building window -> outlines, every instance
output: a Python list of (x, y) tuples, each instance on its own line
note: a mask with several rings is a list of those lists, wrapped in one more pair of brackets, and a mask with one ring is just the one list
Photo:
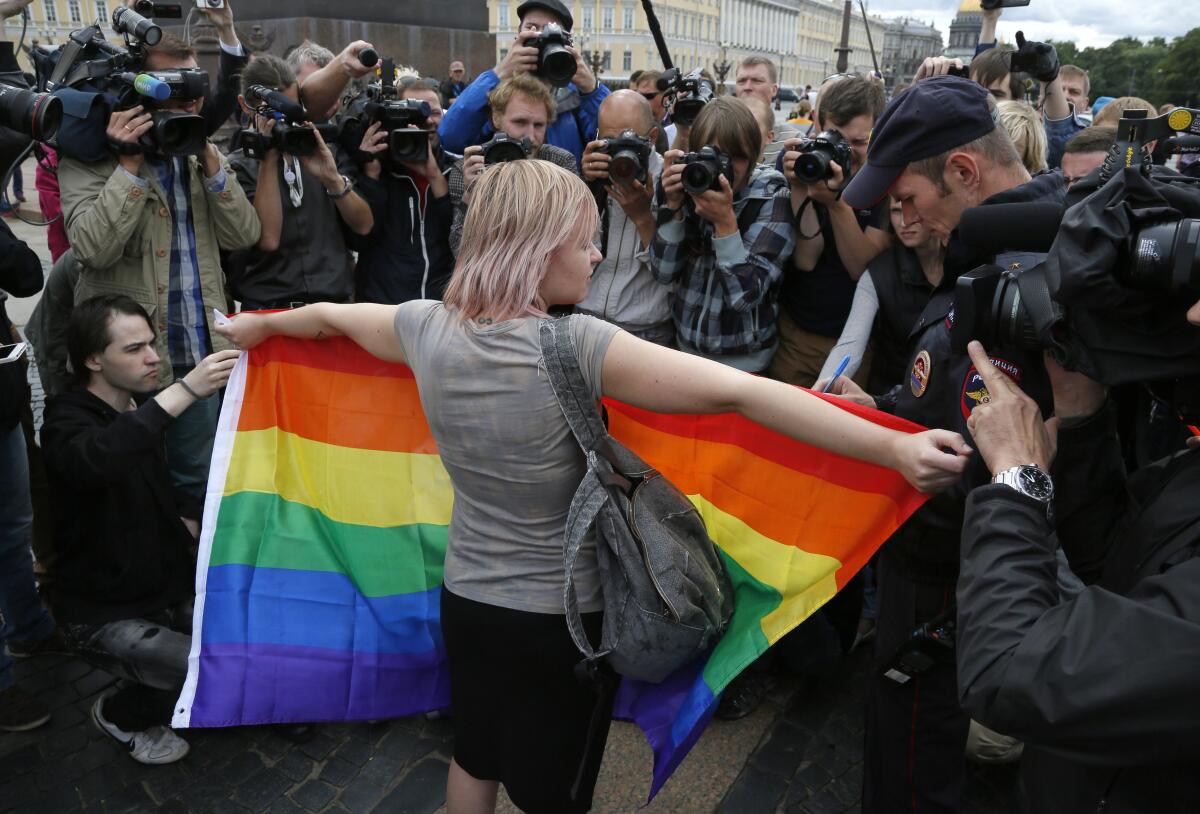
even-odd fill
[(102, 23), (106, 23), (108, 19), (107, 0), (96, 0), (96, 9), (97, 17)]
[(509, 6), (507, 2), (503, 2), (497, 5), (497, 25), (498, 29), (505, 30), (509, 29), (510, 25), (509, 10)]
[(611, 71), (611, 51), (606, 50), (603, 54), (602, 71), (606, 72)]
[(58, 22), (57, 9), (54, 0), (43, 0), (44, 11), (46, 20), (47, 22), (54, 23)]
[(588, 31), (592, 29), (594, 24), (594, 12), (592, 6), (585, 6), (583, 10), (582, 22), (582, 26), (585, 31)]
[(68, 5), (70, 21), (74, 24), (82, 24), (82, 13), (79, 0), (69, 0)]
[(614, 9), (611, 7), (606, 7), (602, 9), (602, 26), (604, 31), (610, 31), (613, 29), (614, 17)]
[(632, 70), (632, 52), (627, 50), (623, 55), (623, 71), (627, 73)]
[(501, 48), (499, 54), (500, 52), (500, 61), (503, 61), (507, 56), (509, 52), (509, 48)]
[(632, 6), (625, 6), (623, 9), (623, 30), (631, 31), (635, 28), (634, 17), (634, 10)]

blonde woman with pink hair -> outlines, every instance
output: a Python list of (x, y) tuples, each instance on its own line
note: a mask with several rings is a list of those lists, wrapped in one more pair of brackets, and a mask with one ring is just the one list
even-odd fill
[[(449, 813), (493, 812), (500, 782), (516, 805), (529, 812), (588, 811), (603, 750), (612, 697), (579, 684), (572, 670), (580, 658), (564, 622), (562, 544), (568, 507), (585, 471), (584, 459), (540, 367), (539, 324), (552, 306), (580, 302), (600, 255), (592, 241), (598, 219), (593, 197), (581, 178), (548, 162), (526, 160), (489, 167), (476, 184), (456, 268), (443, 302), (415, 300), (398, 306), (317, 304), (287, 312), (241, 315), (219, 331), (245, 349), (274, 334), (310, 339), (346, 335), (380, 358), (409, 365), (416, 376), (422, 403), (455, 493), (446, 560), (441, 621), (449, 663), (455, 742), (447, 792)], [(605, 395), (655, 412), (737, 413), (801, 441), (899, 470), (917, 489), (936, 490), (957, 481), (970, 450), (959, 435), (941, 430), (909, 436), (871, 424), (794, 387), (646, 342), (591, 316), (567, 316), (583, 375), (597, 399)], [(579, 600), (590, 635), (598, 639), (602, 603), (594, 547), (583, 551), (576, 572)], [(602, 725), (589, 728), (594, 712)]]

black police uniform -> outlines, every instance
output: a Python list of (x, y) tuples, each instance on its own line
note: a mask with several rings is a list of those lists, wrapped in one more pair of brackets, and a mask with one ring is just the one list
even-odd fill
[[(897, 651), (916, 627), (952, 610), (959, 563), (961, 529), (967, 493), (991, 479), (985, 463), (976, 454), (959, 484), (931, 499), (883, 545), (879, 559), (879, 602), (875, 650), (878, 669), (873, 672), (868, 691), (863, 811), (890, 814), (902, 811), (957, 812), (965, 780), (964, 752), (970, 718), (960, 708), (954, 662), (941, 662), (902, 685), (883, 675)], [(957, 276), (994, 258), (976, 256), (953, 235), (948, 246), (945, 277), (909, 334), (906, 380), (877, 401), (880, 407), (924, 426), (957, 431), (970, 443), (967, 421), (974, 407), (988, 399), (987, 390), (967, 355), (951, 351), (950, 328), (954, 319), (954, 286)], [(1053, 399), (1040, 352), (995, 352), (992, 363), (1011, 378), (1049, 414)], [(981, 205), (1062, 199), (1064, 190), (1061, 174), (1048, 174), (989, 198)], [(1025, 253), (996, 255), (995, 263), (1016, 270), (1033, 266), (1044, 256)]]
[[(1151, 812), (1158, 814), (1194, 813), (1200, 805), (1200, 702), (1200, 450), (1179, 453), (1126, 476), (1111, 405), (1093, 417), (1060, 429), (1054, 469), (1056, 518), (1052, 525), (1043, 505), (1003, 485), (987, 485), (973, 492), (967, 504), (961, 580), (958, 587), (959, 638), (958, 663), (964, 705), (982, 722), (1025, 740), (1022, 768), (1027, 810), (1039, 814)], [(1090, 586), (1069, 601), (1060, 601), (1054, 578), (1055, 531), (1073, 569)]]

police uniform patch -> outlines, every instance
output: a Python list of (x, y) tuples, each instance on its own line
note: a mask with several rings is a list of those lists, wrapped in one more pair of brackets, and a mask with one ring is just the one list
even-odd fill
[(929, 351), (921, 350), (915, 359), (910, 374), (910, 387), (915, 397), (921, 397), (927, 391), (932, 367)]
[[(961, 405), (963, 418), (969, 418), (975, 407), (990, 402), (990, 394), (976, 368), (972, 365), (968, 370), (963, 383), (961, 398)], [(998, 369), (1019, 385), (1021, 380), (1021, 372), (1020, 367), (1006, 360), (998, 358), (990, 358), (992, 365)]]

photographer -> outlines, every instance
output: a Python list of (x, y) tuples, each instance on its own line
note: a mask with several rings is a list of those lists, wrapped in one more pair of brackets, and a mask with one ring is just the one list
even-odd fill
[[(1048, 361), (1054, 387), (1055, 418), (1045, 423), (1036, 405), (996, 371), (987, 368), (983, 346), (973, 342), (970, 350), (992, 398), (975, 410), (969, 422), (974, 442), (995, 480), (974, 490), (968, 499), (963, 536), (963, 568), (958, 584), (958, 670), (962, 703), (978, 720), (1026, 740), (1022, 770), (1030, 812), (1186, 812), (1194, 810), (1200, 789), (1194, 746), (1200, 731), (1200, 708), (1196, 702), (1196, 672), (1200, 651), (1200, 450), (1180, 453), (1126, 476), (1113, 411), (1102, 386), (1078, 373), (1067, 373)], [(1060, 599), (1055, 582), (1055, 533), (1073, 567), (1088, 586), (1074, 598)], [(1186, 314), (1191, 325), (1200, 326), (1199, 301)]]
[(436, 131), (443, 115), (438, 87), (430, 80), (415, 80), (399, 86), (400, 99), (427, 103), (431, 112), (425, 126), (428, 131), (428, 154), (424, 162), (396, 162), (387, 154), (389, 133), (377, 121), (366, 130), (361, 147), (363, 152), (377, 157), (367, 162), (359, 185), (373, 213), (374, 227), (353, 244), (360, 251), (356, 279), (356, 301), (395, 304), (417, 299), (441, 299), (454, 265), (450, 239), (454, 215), (447, 176), (454, 158), (443, 150)]
[[(1062, 202), (1063, 184), (1057, 173), (1030, 178), (1008, 136), (995, 119), (993, 99), (983, 87), (964, 78), (945, 76), (922, 80), (891, 101), (878, 121), (864, 167), (842, 193), (849, 206), (870, 206), (889, 192), (900, 204), (905, 224), (923, 225), (947, 244), (941, 282), (908, 335), (906, 380), (875, 400), (843, 376), (834, 383), (833, 391), (929, 427), (967, 431), (967, 418), (990, 397), (982, 378), (968, 357), (951, 349), (955, 282), (960, 275), (985, 263), (1023, 269), (1041, 259), (1030, 253), (994, 254), (963, 242), (956, 229), (965, 209), (1011, 202)], [(879, 604), (876, 650), (878, 670), (869, 678), (863, 811), (884, 814), (902, 810), (958, 810), (965, 781), (964, 751), (970, 718), (960, 708), (952, 658), (941, 658), (922, 668), (904, 665), (909, 645), (932, 638), (926, 628), (952, 616), (966, 493), (989, 478), (983, 462), (975, 458), (958, 484), (921, 507), (881, 549), (878, 562)], [(1048, 411), (1051, 397), (1040, 353), (1016, 350), (990, 360)]]
[[(850, 164), (847, 168), (834, 159), (828, 163), (828, 175), (810, 184), (794, 174), (805, 140), (788, 140), (781, 167), (791, 186), (791, 204), (798, 217), (796, 248), (781, 291), (780, 345), (768, 375), (791, 384), (812, 386), (844, 326), (852, 305), (856, 284), (871, 260), (892, 244), (884, 228), (887, 217), (885, 204), (859, 211), (846, 204), (841, 194), (849, 173), (857, 173), (865, 160), (868, 140), (884, 105), (883, 92), (876, 82), (862, 77), (849, 77), (825, 85), (818, 108), (818, 124), (822, 131), (837, 131), (833, 137), (848, 145)], [(862, 377), (868, 373), (869, 365), (861, 366)]]
[[(595, 269), (586, 296), (576, 307), (576, 312), (590, 314), (619, 326), (642, 339), (670, 347), (675, 340), (670, 303), (671, 287), (656, 280), (649, 265), (648, 251), (656, 230), (653, 194), (664, 163), (654, 148), (659, 131), (650, 102), (634, 90), (620, 90), (605, 99), (600, 108), (599, 139), (588, 144), (583, 157), (583, 176), (598, 199), (601, 216), (601, 234), (598, 245), (604, 258)], [(626, 144), (629, 134), (642, 143), (622, 146), (617, 173), (612, 171), (614, 159), (610, 143)], [(635, 163), (641, 172), (629, 176), (630, 163)], [(627, 154), (636, 150), (636, 161)]]
[[(785, 261), (794, 249), (794, 233), (785, 180), (777, 172), (756, 166), (762, 148), (760, 127), (749, 109), (736, 99), (721, 97), (706, 103), (690, 130), (690, 155), (674, 149), (667, 153), (659, 188), (659, 227), (651, 244), (650, 265), (659, 282), (674, 285), (673, 315), (679, 349), (755, 374), (766, 369), (777, 346), (775, 303)], [(690, 180), (710, 181), (704, 190)]]
[[(126, 293), (156, 318), (156, 350), (164, 362), (159, 371), (158, 386), (165, 386), (183, 376), (213, 350), (223, 350), (228, 344), (212, 332), (212, 309), (227, 310), (228, 299), (219, 262), (219, 251), (248, 248), (258, 242), (261, 232), (259, 220), (232, 171), (210, 141), (198, 156), (166, 156), (147, 150), (141, 139), (155, 127), (150, 112), (139, 106), (111, 114), (106, 135), (120, 155), (93, 164), (63, 156), (58, 169), (68, 238), (82, 267), (76, 298), (78, 302), (98, 293)], [(200, 399), (173, 424), (167, 435), (168, 455), (175, 483), (202, 501), (219, 405), (216, 398)], [(151, 70), (196, 69), (195, 52), (176, 38), (166, 35), (149, 51), (148, 66)], [(202, 109), (204, 99), (171, 99), (156, 103), (158, 109), (194, 114)]]
[[(738, 67), (735, 80), (737, 98), (756, 98), (765, 102), (769, 111), (779, 92), (776, 65), (771, 59), (761, 56), (750, 56), (743, 59)], [(773, 166), (788, 140), (797, 136), (799, 131), (792, 124), (780, 123), (772, 127), (773, 140), (764, 145), (764, 163)]]
[[(510, 139), (527, 141), (531, 149), (527, 156), (551, 162), (577, 174), (578, 168), (575, 156), (565, 150), (545, 142), (551, 125), (556, 119), (554, 98), (544, 84), (527, 73), (511, 77), (498, 85), (487, 95), (494, 135), (502, 134)], [(467, 148), (462, 158), (451, 167), (448, 178), (453, 214), (450, 243), (452, 249), (456, 254), (462, 238), (462, 231), (471, 198), (471, 189), (486, 166), (485, 145), (473, 145)]]
[(576, 71), (567, 84), (556, 88), (539, 74), (539, 49), (530, 43), (541, 35), (545, 26), (553, 24), (569, 34), (573, 24), (571, 13), (560, 0), (527, 0), (517, 7), (520, 26), (516, 39), (503, 61), (492, 70), (484, 71), (463, 92), (445, 115), (438, 131), (446, 150), (465, 153), (467, 147), (487, 141), (495, 130), (493, 109), (489, 122), (488, 107), (491, 92), (503, 81), (521, 75), (535, 76), (553, 95), (552, 125), (545, 134), (546, 143), (570, 152), (577, 163), (581, 159), (586, 138), (596, 132), (599, 106), (610, 93), (609, 89), (598, 81), (573, 45), (565, 49), (576, 59)]
[[(242, 263), (230, 263), (229, 288), (244, 310), (284, 309), (294, 304), (326, 301), (349, 302), (353, 289), (354, 262), (346, 243), (345, 229), (357, 235), (368, 235), (374, 226), (370, 207), (355, 191), (349, 177), (355, 168), (336, 145), (327, 145), (319, 131), (314, 130), (318, 151), (299, 157), (283, 153), (272, 143), (261, 162), (246, 155), (243, 148), (228, 157), (241, 185), (254, 207), (262, 226), (259, 241)], [(259, 133), (268, 139), (278, 124), (277, 120), (257, 113), (246, 102), (245, 92), (257, 85), (278, 91), (293, 101), (298, 101), (298, 86), (290, 67), (278, 57), (260, 54), (245, 70), (242, 77), (243, 95), (238, 99), (245, 112), (253, 117)]]

